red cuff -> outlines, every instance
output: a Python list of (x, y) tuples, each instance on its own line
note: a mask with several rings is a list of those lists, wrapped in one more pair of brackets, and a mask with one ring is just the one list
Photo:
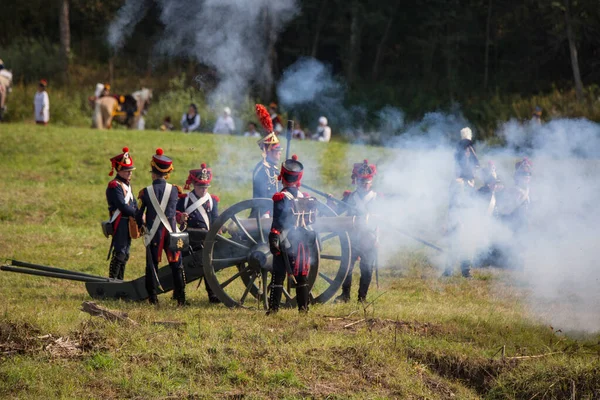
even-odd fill
[(277, 230), (278, 229), (272, 228), (271, 231), (271, 233), (275, 233), (275, 234), (279, 235), (282, 233)]

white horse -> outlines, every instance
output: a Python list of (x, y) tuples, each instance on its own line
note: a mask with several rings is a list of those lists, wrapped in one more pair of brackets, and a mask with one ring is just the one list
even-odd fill
[(111, 129), (113, 120), (125, 125), (130, 129), (137, 128), (140, 116), (146, 113), (152, 98), (152, 90), (147, 88), (142, 89), (126, 96), (121, 96), (122, 102), (113, 96), (106, 96), (96, 99), (93, 117), (93, 128), (102, 129)]

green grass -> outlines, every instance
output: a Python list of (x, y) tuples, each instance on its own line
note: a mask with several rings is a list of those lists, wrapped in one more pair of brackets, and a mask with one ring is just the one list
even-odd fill
[[(420, 251), (401, 255), (402, 267), (382, 269), (379, 290), (372, 285), (371, 298), (381, 295), (367, 311), (355, 303), (314, 305), (307, 317), (287, 309), (270, 318), (255, 310), (232, 310), (208, 303), (204, 290), (188, 285), (190, 307), (178, 310), (165, 294), (158, 309), (143, 303), (104, 301), (102, 306), (127, 312), (140, 326), (133, 327), (100, 319), (78, 311), (82, 301), (89, 299), (83, 284), (0, 272), (0, 398), (13, 399), (227, 398), (431, 399), (524, 398), (565, 399), (575, 394), (575, 398), (599, 398), (598, 336), (571, 338), (553, 330), (528, 313), (523, 301), (527, 289), (509, 282), (505, 272), (476, 272), (476, 279), (466, 281), (459, 278), (440, 280)], [(106, 218), (105, 189), (110, 168), (109, 158), (128, 145), (136, 164), (133, 185), (136, 191), (150, 183), (149, 160), (155, 148), (161, 146), (176, 164), (171, 183), (183, 184), (189, 170), (206, 161), (216, 174), (210, 191), (222, 197), (222, 209), (251, 196), (250, 171), (260, 157), (254, 141), (243, 138), (156, 132), (96, 131), (84, 129), (2, 124), (0, 130), (2, 180), (0, 184), (0, 258), (14, 258), (102, 275), (107, 274), (106, 254), (108, 243), (101, 233), (99, 222)], [(348, 169), (355, 160), (391, 158), (391, 150), (340, 144), (295, 143), (294, 150), (307, 165), (305, 180), (334, 193), (347, 189)], [(126, 276), (131, 278), (143, 275), (145, 258), (142, 242), (135, 241)], [(59, 336), (78, 343), (79, 351), (59, 354), (51, 347)], [(506, 357), (559, 352), (548, 357), (503, 361), (498, 351), (504, 345)], [(178, 326), (156, 325), (155, 321), (181, 321), (187, 324)], [(315, 168), (327, 172), (316, 180)], [(365, 317), (366, 321), (348, 326)]]

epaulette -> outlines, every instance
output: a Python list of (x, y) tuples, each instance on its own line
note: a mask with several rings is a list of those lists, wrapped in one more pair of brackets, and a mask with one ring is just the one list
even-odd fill
[(113, 189), (119, 186), (118, 182), (116, 180), (113, 180), (108, 183), (108, 188)]
[(215, 195), (211, 194), (211, 196), (213, 200), (213, 201), (218, 202), (220, 201), (219, 197)]
[(144, 188), (140, 190), (138, 194), (138, 199), (142, 199), (144, 194), (145, 188)]
[(343, 198), (345, 198), (349, 196), (351, 195), (349, 194), (353, 193), (349, 190), (347, 190), (343, 192)]
[(177, 189), (178, 193), (178, 198), (185, 198), (187, 195), (183, 190), (181, 186), (177, 185), (172, 185)]
[(280, 192), (274, 194), (272, 199), (273, 199), (274, 202), (278, 202), (284, 199), (285, 197), (284, 193)]

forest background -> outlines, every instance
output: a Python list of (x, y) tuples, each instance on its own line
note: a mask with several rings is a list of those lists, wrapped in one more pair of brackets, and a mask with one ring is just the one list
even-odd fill
[[(267, 30), (248, 33), (249, 40), (262, 41), (268, 50), (268, 62), (273, 78), (252, 82), (245, 112), (240, 112), (241, 120), (251, 118), (251, 103), (278, 101), (276, 85), (285, 70), (302, 57), (312, 57), (323, 63), (345, 90), (343, 101), (346, 107), (360, 106), (362, 111), (354, 124), (367, 130), (380, 124), (378, 111), (389, 105), (401, 109), (405, 120), (420, 120), (427, 112), (438, 111), (461, 114), (478, 132), (477, 138), (493, 139), (497, 125), (512, 118), (528, 120), (536, 106), (542, 107), (544, 120), (562, 117), (583, 117), (600, 122), (600, 34), (600, 9), (594, 0), (535, 1), (477, 0), (439, 0), (378, 2), (370, 0), (304, 0), (296, 2), (297, 10), (277, 36)], [(165, 115), (172, 114), (176, 121), (190, 101), (198, 102), (207, 131), (219, 112), (207, 103), (205, 95), (218, 84), (219, 78), (213, 69), (188, 54), (167, 57), (156, 51), (155, 44), (166, 29), (161, 17), (161, 1), (143, 1), (145, 11), (118, 50), (108, 44), (109, 27), (125, 4), (124, 0), (58, 0), (50, 1), (32, 0), (28, 2), (8, 2), (0, 15), (0, 57), (14, 74), (15, 86), (6, 116), (9, 121), (31, 120), (31, 103), (37, 80), (47, 78), (51, 95), (53, 124), (89, 126), (91, 113), (87, 101), (97, 82), (109, 82), (117, 93), (129, 93), (143, 85), (154, 88), (154, 110), (148, 117), (147, 127), (158, 127)], [(282, 16), (265, 7), (261, 12), (266, 26)]]

